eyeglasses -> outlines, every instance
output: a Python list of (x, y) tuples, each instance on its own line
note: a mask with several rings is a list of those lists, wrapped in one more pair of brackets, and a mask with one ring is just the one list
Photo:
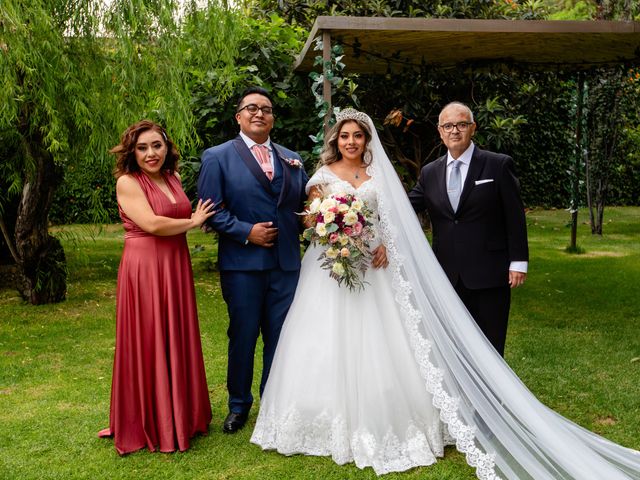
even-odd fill
[(245, 109), (249, 112), (250, 115), (255, 115), (260, 111), (264, 114), (262, 115), (268, 116), (273, 114), (273, 108), (270, 106), (266, 106), (260, 107), (257, 105), (253, 104), (249, 104), (237, 110), (237, 114), (238, 113)]
[(474, 122), (459, 122), (457, 123), (446, 123), (438, 126), (442, 128), (445, 132), (449, 133), (453, 131), (454, 128), (457, 128), (459, 132), (463, 132), (466, 131), (469, 126), (474, 124)]

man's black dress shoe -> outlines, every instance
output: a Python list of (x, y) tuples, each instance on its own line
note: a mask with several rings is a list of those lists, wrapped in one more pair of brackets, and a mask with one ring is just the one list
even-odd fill
[(234, 433), (240, 429), (244, 426), (246, 422), (248, 417), (248, 413), (238, 413), (230, 412), (226, 418), (223, 425), (223, 432), (228, 433)]

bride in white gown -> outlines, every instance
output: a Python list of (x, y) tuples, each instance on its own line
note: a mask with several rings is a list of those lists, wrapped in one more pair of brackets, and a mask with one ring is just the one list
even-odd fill
[(430, 249), (395, 171), (384, 151), (369, 116), (348, 108), (337, 115), (337, 124), (327, 137), (323, 159), (340, 158), (339, 147), (348, 159), (358, 147), (346, 150), (339, 136), (359, 131), (366, 137), (365, 154), (360, 150), (360, 160), (368, 164), (366, 172), (352, 167), (355, 163), (343, 162), (322, 166), (309, 181), (307, 191), (316, 192), (321, 185), (323, 193), (353, 193), (379, 214), (374, 223), (378, 242), (385, 246), (389, 267), (367, 270), (364, 289), (356, 292), (339, 285), (317, 261), (323, 247), (309, 247), (304, 257), (296, 295), (284, 324), (251, 441), (266, 449), (274, 449), (281, 453), (330, 456), (339, 464), (354, 462), (360, 469), (370, 465), (378, 475), (434, 463), (448, 444), (455, 444), (481, 479), (640, 479), (640, 452), (621, 447), (570, 422), (538, 402), (484, 337), (451, 286)]

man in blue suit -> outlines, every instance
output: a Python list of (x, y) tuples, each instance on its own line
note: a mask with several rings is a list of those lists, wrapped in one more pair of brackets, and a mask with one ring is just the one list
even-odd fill
[(199, 198), (213, 200), (222, 209), (206, 223), (220, 235), (218, 256), (222, 293), (229, 313), (227, 386), (229, 394), (229, 413), (223, 424), (223, 432), (234, 433), (245, 425), (253, 400), (251, 391), (255, 348), (258, 336), (262, 333), (263, 343), (263, 369), (260, 387), (261, 395), (266, 383), (282, 325), (294, 296), (300, 271), (299, 216), (295, 213), (303, 211), (307, 177), (298, 154), (270, 141), (270, 132), (274, 124), (273, 103), (268, 91), (258, 87), (251, 87), (243, 92), (237, 104), (236, 118), (240, 127), (240, 134), (235, 139), (206, 150), (203, 154), (198, 186)]

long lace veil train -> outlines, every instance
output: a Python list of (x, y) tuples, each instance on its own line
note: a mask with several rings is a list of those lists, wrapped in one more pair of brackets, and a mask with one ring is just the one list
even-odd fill
[(458, 297), (438, 263), (426, 239), (401, 183), (382, 146), (373, 123), (367, 115), (367, 120), (373, 136), (370, 146), (374, 157), (369, 170), (378, 187), (381, 234), (386, 241), (396, 300), (402, 310), (404, 323), (427, 390), (460, 451), (464, 453), (469, 464), (475, 467), (477, 476), (482, 480), (503, 478), (513, 480), (540, 479), (640, 479), (640, 452), (625, 448), (588, 431), (559, 415), (539, 402), (489, 344)]

